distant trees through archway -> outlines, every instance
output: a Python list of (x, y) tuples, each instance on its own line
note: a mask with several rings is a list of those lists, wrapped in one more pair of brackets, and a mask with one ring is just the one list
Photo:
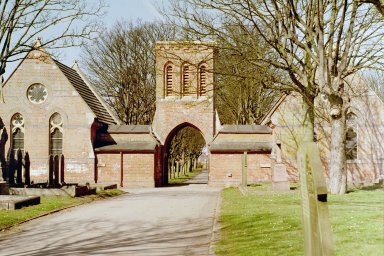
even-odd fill
[(204, 153), (204, 148), (206, 148), (206, 143), (204, 138), (199, 130), (191, 126), (185, 126), (172, 133), (168, 139), (168, 142), (166, 146), (167, 154), (166, 173), (167, 179), (167, 183), (169, 183), (173, 180), (181, 177), (190, 176), (193, 170), (199, 168), (206, 167), (206, 161), (199, 161), (199, 157)]

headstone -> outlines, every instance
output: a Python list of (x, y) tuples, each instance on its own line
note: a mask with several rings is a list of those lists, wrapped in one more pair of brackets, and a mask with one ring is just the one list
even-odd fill
[(17, 151), (16, 168), (16, 175), (17, 173), (16, 180), (16, 184), (22, 184), (22, 163), (23, 159), (21, 150), (19, 148)]
[(7, 184), (7, 183), (3, 181), (4, 182), (0, 182), (0, 195), (9, 195), (9, 184)]
[(25, 170), (24, 175), (25, 181), (25, 185), (29, 186), (30, 184), (30, 161), (29, 154), (30, 153), (26, 152), (24, 159), (25, 164), (24, 165)]
[(49, 171), (48, 184), (49, 186), (53, 186), (53, 181), (54, 169), (53, 171), (54, 167), (54, 158), (51, 154), (49, 157)]
[(65, 164), (64, 160), (65, 161), (64, 155), (61, 155), (60, 160), (60, 183), (63, 184), (65, 183), (65, 179), (64, 175), (65, 167), (64, 162)]
[(9, 174), (9, 182), (10, 186), (14, 185), (15, 179), (14, 180), (15, 174), (15, 161), (16, 163), (14, 152), (11, 148), (10, 150), (10, 153), (8, 170)]
[(244, 152), (243, 156), (242, 157), (242, 180), (241, 185), (244, 187), (248, 186), (247, 185), (247, 152)]
[(7, 166), (6, 168), (5, 149), (5, 145), (8, 139), (8, 135), (3, 123), (1, 119), (0, 117), (0, 119), (0, 161), (0, 182), (5, 181), (6, 181), (7, 177), (6, 172)]
[(290, 185), (288, 179), (288, 175), (287, 173), (285, 164), (279, 163), (274, 165), (273, 170), (272, 185), (272, 189), (278, 191), (289, 191), (290, 189)]
[(304, 231), (304, 251), (306, 256), (329, 256), (333, 255), (333, 251), (332, 236), (327, 203), (327, 190), (323, 173), (319, 152), (317, 146), (314, 142), (304, 142), (298, 150), (298, 165), (300, 176), (302, 204)]
[(59, 157), (57, 154), (54, 158), (53, 171), (54, 176), (53, 183), (56, 188), (59, 184)]

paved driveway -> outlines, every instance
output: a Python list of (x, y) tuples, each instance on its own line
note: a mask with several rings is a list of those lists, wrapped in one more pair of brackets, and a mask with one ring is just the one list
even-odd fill
[(128, 190), (130, 194), (104, 201), (100, 201), (74, 208), (29, 222), (21, 226), (21, 232), (10, 236), (0, 242), (0, 256), (11, 255), (15, 256), (24, 255), (135, 255), (209, 255), (210, 245), (212, 235), (213, 221), (219, 193), (218, 189), (210, 188), (203, 184), (191, 184), (186, 186), (148, 189), (136, 189)]

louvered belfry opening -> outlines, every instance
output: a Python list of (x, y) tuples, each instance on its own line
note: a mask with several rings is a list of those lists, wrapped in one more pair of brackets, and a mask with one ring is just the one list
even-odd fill
[(166, 73), (166, 96), (170, 96), (173, 95), (173, 68), (171, 64), (168, 64), (165, 69)]
[(205, 65), (201, 65), (199, 68), (199, 95), (201, 96), (205, 96), (207, 91), (206, 89), (207, 87), (207, 76), (206, 67)]
[(188, 64), (184, 64), (186, 65), (183, 65), (183, 75), (182, 79), (183, 93), (184, 96), (187, 96), (191, 94), (190, 81), (190, 66)]

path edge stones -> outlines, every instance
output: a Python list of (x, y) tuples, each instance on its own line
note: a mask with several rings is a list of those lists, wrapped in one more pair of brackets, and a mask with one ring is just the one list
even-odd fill
[(209, 245), (208, 254), (209, 255), (215, 255), (216, 242), (219, 241), (220, 231), (220, 224), (219, 220), (220, 218), (220, 214), (222, 199), (221, 193), (222, 191), (221, 190), (218, 194), (214, 211), (213, 221), (212, 228), (212, 233)]

